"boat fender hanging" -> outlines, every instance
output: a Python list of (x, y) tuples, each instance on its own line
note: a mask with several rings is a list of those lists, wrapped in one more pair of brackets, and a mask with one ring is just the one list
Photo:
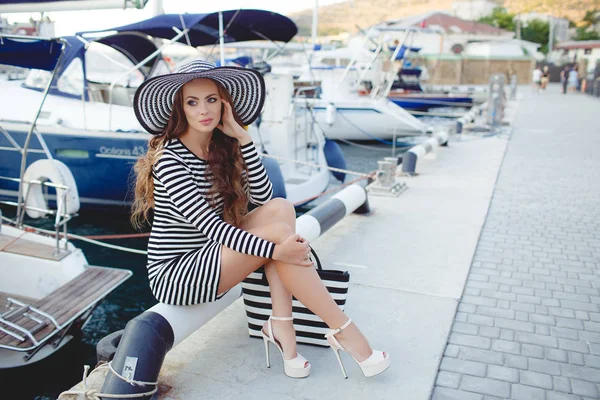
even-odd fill
[(287, 195), (283, 175), (281, 169), (277, 160), (263, 156), (262, 161), (263, 165), (271, 182), (273, 186), (273, 193), (272, 198), (287, 198)]
[[(156, 382), (167, 352), (172, 348), (174, 341), (173, 329), (167, 320), (161, 315), (154, 312), (148, 311), (141, 314), (128, 322), (122, 334), (111, 363), (112, 368), (119, 374), (125, 378), (141, 382)], [(134, 394), (146, 393), (154, 389), (156, 385), (133, 385), (109, 372), (100, 392), (115, 395), (121, 394), (125, 398), (130, 398)], [(148, 399), (147, 395), (142, 399)]]
[[(27, 168), (23, 176), (24, 185), (23, 198), (25, 202), (25, 206), (43, 209), (48, 208), (42, 185), (36, 184), (28, 184), (27, 182), (34, 180), (44, 181), (48, 180), (54, 184), (68, 187), (66, 194), (66, 210), (63, 210), (63, 195), (65, 195), (65, 189), (56, 188), (57, 200), (57, 209), (64, 211), (68, 214), (74, 214), (78, 212), (80, 207), (80, 202), (77, 187), (73, 176), (70, 170), (65, 164), (60, 161), (52, 159), (42, 159), (34, 162)], [(44, 217), (47, 213), (26, 208), (27, 215), (31, 218), (39, 218)]]
[[(335, 168), (343, 169), (347, 169), (347, 164), (342, 150), (338, 143), (330, 139), (326, 139), (323, 151), (327, 162), (328, 166)], [(332, 173), (336, 179), (337, 179), (341, 182), (344, 182), (346, 174), (342, 172), (332, 171)]]
[(326, 107), (326, 111), (325, 120), (327, 124), (332, 125), (335, 123), (336, 115), (337, 110), (336, 109), (335, 105), (333, 103), (329, 103)]

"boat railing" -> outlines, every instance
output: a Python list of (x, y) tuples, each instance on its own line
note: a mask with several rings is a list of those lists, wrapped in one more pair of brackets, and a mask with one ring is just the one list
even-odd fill
[[(68, 252), (68, 235), (67, 224), (75, 215), (68, 213), (68, 187), (60, 184), (56, 184), (48, 181), (34, 180), (27, 181), (9, 177), (0, 176), (0, 180), (10, 181), (26, 185), (27, 189), (22, 202), (20, 198), (16, 201), (1, 200), (0, 204), (17, 207), (23, 211), (17, 214), (14, 221), (16, 226), (22, 226), (26, 209), (36, 212), (55, 216), (54, 226), (56, 241), (56, 254), (58, 255), (62, 252), (61, 247), (61, 229), (64, 237), (64, 250)], [(47, 188), (60, 189), (61, 193), (57, 194), (57, 204), (60, 204), (60, 208), (52, 209), (33, 206), (26, 204), (31, 192), (31, 188), (35, 185), (39, 185), (46, 189), (46, 198), (47, 196)], [(60, 202), (58, 200), (60, 195)]]
[[(309, 161), (320, 162), (316, 159), (311, 159), (309, 152), (308, 144), (312, 141), (314, 141), (318, 144), (322, 144), (323, 140), (317, 133), (316, 120), (313, 115), (314, 109), (314, 100), (318, 98), (320, 87), (321, 86), (314, 85), (310, 86), (304, 86), (296, 88), (293, 100), (290, 107), (290, 117), (293, 118), (293, 123), (295, 132), (294, 137), (294, 146), (295, 150), (294, 155), (296, 159), (299, 159), (299, 150), (298, 141), (301, 135), (305, 137), (303, 138), (305, 145), (303, 149), (305, 158), (305, 160)], [(305, 111), (303, 114), (304, 122), (300, 131), (298, 131), (298, 125), (296, 119), (298, 106), (300, 99), (305, 99)], [(312, 97), (308, 95), (306, 94), (312, 94)], [(311, 104), (308, 100), (312, 100)]]
[[(48, 323), (39, 317), (44, 318), (48, 320), (54, 325), (54, 329), (58, 331), (62, 328), (53, 316), (30, 305), (10, 297), (8, 297), (6, 307), (11, 310), (0, 315), (0, 331), (22, 342), (28, 339), (36, 346), (40, 344), (34, 335), (46, 327)], [(8, 320), (11, 316), (22, 315), (37, 323), (33, 328), (29, 329)], [(8, 346), (4, 345), (3, 348), (19, 351), (20, 349), (16, 346)], [(13, 331), (2, 327), (2, 324), (13, 329)], [(12, 308), (13, 304), (19, 308)], [(31, 314), (38, 314), (38, 317)]]

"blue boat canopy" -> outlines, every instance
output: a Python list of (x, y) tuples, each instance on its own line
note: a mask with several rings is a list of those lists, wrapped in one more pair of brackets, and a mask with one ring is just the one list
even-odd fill
[[(123, 54), (136, 65), (156, 51), (158, 48), (154, 42), (148, 38), (148, 36), (135, 32), (126, 32), (104, 37), (100, 39), (96, 40), (96, 42), (106, 45), (117, 50)], [(145, 66), (150, 66), (156, 61), (156, 56), (146, 62)]]
[(9, 65), (31, 69), (39, 69), (49, 71), (54, 70), (65, 45), (64, 41), (60, 39), (43, 39), (37, 38), (33, 39), (17, 37), (9, 37), (0, 35), (0, 64)]
[[(170, 39), (177, 35), (176, 29), (181, 30), (189, 28), (191, 32), (179, 39), (179, 42), (187, 43), (187, 37), (191, 46), (201, 46), (215, 44), (219, 38), (219, 12), (204, 14), (170, 14), (160, 15), (140, 22), (100, 31), (79, 32), (78, 35), (116, 31), (117, 32), (139, 32), (157, 38)], [(280, 14), (269, 11), (261, 10), (244, 9), (242, 10), (234, 10), (222, 11), (224, 27), (224, 41), (228, 43), (256, 40), (266, 40), (288, 42), (298, 33), (297, 25), (290, 19)]]

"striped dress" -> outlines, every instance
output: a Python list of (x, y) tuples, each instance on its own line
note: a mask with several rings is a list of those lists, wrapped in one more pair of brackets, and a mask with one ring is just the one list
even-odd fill
[[(150, 287), (154, 295), (160, 302), (176, 305), (188, 305), (215, 301), (219, 298), (217, 292), (220, 279), (221, 261), (221, 246), (225, 246), (238, 252), (271, 259), (275, 244), (233, 226), (223, 221), (223, 200), (217, 195), (214, 209), (209, 203), (207, 196), (211, 185), (207, 162), (194, 154), (177, 138), (167, 143), (160, 157), (153, 167), (155, 209), (151, 233), (148, 246), (148, 270)], [(259, 205), (266, 203), (272, 196), (272, 186), (253, 143), (241, 147), (242, 155), (248, 169), (248, 180), (245, 172), (242, 177), (250, 202)]]

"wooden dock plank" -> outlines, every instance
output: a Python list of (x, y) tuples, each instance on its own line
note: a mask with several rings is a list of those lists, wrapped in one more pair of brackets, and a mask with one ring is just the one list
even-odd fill
[[(90, 305), (100, 300), (109, 291), (127, 278), (132, 273), (126, 270), (98, 267), (89, 267), (75, 278), (37, 302), (31, 303), (34, 307), (50, 314), (62, 325), (75, 316), (81, 313)], [(7, 334), (0, 333), (0, 344), (16, 346), (23, 348), (31, 346), (30, 339), (21, 343)], [(22, 316), (14, 316), (10, 321), (28, 329), (33, 328), (38, 323)], [(38, 341), (43, 339), (55, 329), (52, 323), (34, 335)]]

